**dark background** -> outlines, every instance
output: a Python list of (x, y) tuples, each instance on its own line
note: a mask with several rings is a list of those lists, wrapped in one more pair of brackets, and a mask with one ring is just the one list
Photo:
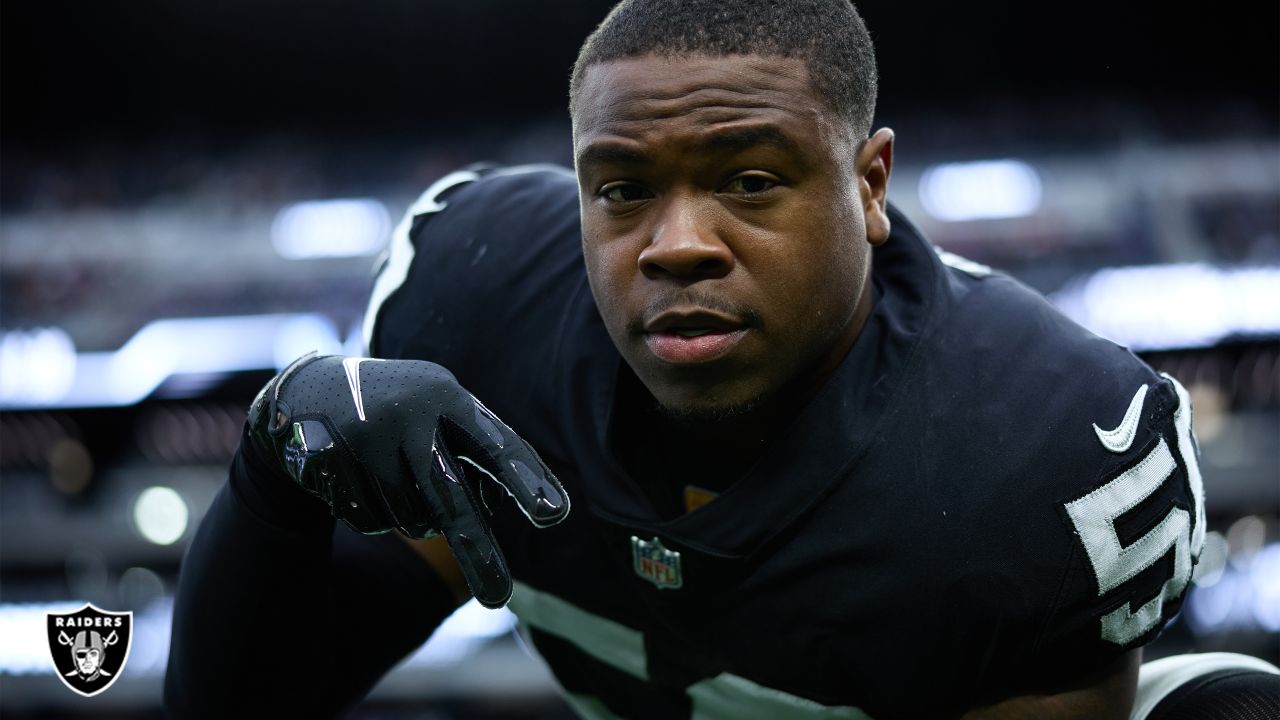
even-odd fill
[[(446, 130), (487, 117), (509, 122), (564, 111), (568, 71), (581, 41), (610, 8), (611, 2), (482, 0), (464, 3), (385, 0), (364, 3), (333, 0), (216, 3), (173, 0), (118, 2), (18, 1), (3, 3), (3, 136), (6, 143), (58, 153), (71, 144), (99, 142), (145, 144), (162, 137), (230, 144), (264, 132), (306, 133), (333, 139)], [(964, 114), (1041, 105), (1090, 107), (1116, 100), (1157, 111), (1171, 135), (1214, 135), (1236, 129), (1215, 126), (1213, 119), (1244, 109), (1262, 121), (1275, 121), (1280, 80), (1277, 35), (1280, 18), (1275, 3), (1184, 5), (1156, 2), (1036, 3), (1032, 2), (914, 3), (877, 0), (858, 4), (876, 42), (881, 72), (881, 113), (885, 122), (920, 113)]]

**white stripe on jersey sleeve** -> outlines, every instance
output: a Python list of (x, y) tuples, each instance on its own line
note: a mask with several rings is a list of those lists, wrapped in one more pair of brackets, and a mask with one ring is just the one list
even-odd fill
[(941, 249), (935, 246), (934, 249), (941, 261), (946, 265), (974, 277), (981, 278), (992, 274), (993, 270), (987, 266)]
[[(480, 171), (460, 170), (451, 173), (436, 181), (411, 205), (393, 232), (386, 253), (378, 261), (379, 270), (362, 325), (362, 332), (364, 344), (363, 355), (369, 357), (378, 312), (389, 296), (404, 284), (415, 254), (415, 249), (409, 236), (415, 218), (419, 215), (439, 212), (447, 206), (445, 202), (438, 200), (438, 196), (445, 191), (458, 185), (477, 180), (481, 175)], [(493, 176), (504, 176), (543, 172), (549, 172), (575, 178), (573, 170), (550, 164), (537, 163), (500, 168), (485, 174)]]
[(365, 356), (370, 355), (375, 324), (378, 312), (383, 304), (405, 281), (416, 251), (409, 235), (416, 215), (438, 212), (446, 207), (446, 203), (436, 200), (439, 194), (450, 188), (480, 178), (477, 172), (463, 170), (451, 173), (433, 183), (409, 208), (394, 230), (373, 289), (363, 322), (362, 329)]
[(1180, 454), (1187, 472), (1189, 484), (1196, 510), (1191, 541), (1192, 556), (1198, 560), (1204, 545), (1206, 525), (1203, 483), (1201, 472), (1199, 468), (1197, 450), (1198, 446), (1192, 428), (1192, 408), (1189, 393), (1174, 377), (1166, 373), (1160, 374), (1172, 383), (1179, 399), (1179, 404), (1174, 416)]

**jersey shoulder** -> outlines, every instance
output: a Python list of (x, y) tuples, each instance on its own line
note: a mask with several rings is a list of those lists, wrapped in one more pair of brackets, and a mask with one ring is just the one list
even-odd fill
[[(940, 379), (986, 412), (980, 419), (1021, 428), (1024, 442), (1059, 441), (1067, 429), (1107, 423), (1116, 412), (1123, 412), (1141, 386), (1166, 386), (1170, 383), (1128, 349), (1095, 334), (1064, 315), (1040, 294), (1011, 277), (946, 253), (938, 253), (943, 265), (943, 305), (930, 340), (932, 355), (938, 360)], [(1077, 455), (1084, 464), (1098, 461), (1099, 455), (1081, 450)], [(1177, 404), (1171, 388), (1160, 397)]]
[(960, 560), (998, 580), (974, 592), (990, 607), (1027, 619), (1035, 628), (1009, 657), (1046, 665), (1096, 663), (1151, 640), (1179, 609), (1204, 537), (1203, 488), (1192, 429), (1190, 396), (1173, 377), (1158, 374), (1131, 352), (1075, 324), (1034, 291), (1000, 273), (939, 252), (941, 297), (913, 394), (917, 427), (933, 428), (928, 450), (945, 478), (946, 497), (966, 510), (962, 534), (982, 541), (964, 547)]
[(370, 354), (380, 357), (426, 359), (457, 370), (490, 363), (502, 347), (545, 345), (558, 326), (557, 298), (585, 280), (581, 257), (576, 181), (571, 170), (549, 165), (474, 167), (451, 173), (433, 184), (413, 203), (393, 233), (390, 246), (378, 272), (364, 322), (366, 344)]

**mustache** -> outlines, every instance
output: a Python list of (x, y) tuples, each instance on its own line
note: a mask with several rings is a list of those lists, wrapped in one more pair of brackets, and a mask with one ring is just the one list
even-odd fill
[(675, 307), (694, 307), (712, 311), (737, 318), (746, 326), (759, 328), (763, 325), (760, 315), (750, 308), (710, 293), (689, 288), (684, 288), (665, 293), (653, 299), (644, 306), (638, 315), (632, 318), (627, 324), (628, 331), (634, 334), (642, 334), (646, 323), (651, 319)]

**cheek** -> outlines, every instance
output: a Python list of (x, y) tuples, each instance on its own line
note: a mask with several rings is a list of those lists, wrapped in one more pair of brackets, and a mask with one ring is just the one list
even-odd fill
[(828, 203), (814, 203), (802, 208), (793, 217), (785, 237), (781, 242), (772, 243), (770, 263), (782, 269), (791, 292), (818, 296), (839, 295), (841, 290), (848, 287), (850, 278), (857, 276), (866, 261), (866, 246), (860, 212)]
[(583, 257), (591, 291), (602, 316), (612, 333), (615, 322), (624, 322), (621, 299), (635, 263), (627, 258), (622, 242), (605, 242), (584, 223), (583, 230)]
[(862, 289), (869, 249), (864, 239), (861, 213), (844, 208), (814, 204), (794, 224), (795, 234), (772, 248), (770, 264), (779, 270), (774, 283), (779, 307), (787, 308), (786, 328), (776, 328), (793, 336), (795, 342), (820, 342), (843, 329), (854, 311)]
[(830, 277), (836, 287), (849, 289), (856, 297), (861, 277), (867, 261), (869, 247), (866, 242), (865, 222), (856, 186), (851, 184), (836, 187), (831, 197), (840, 199), (828, 204), (824, 219), (825, 227), (819, 228), (824, 254), (828, 261), (823, 269)]
[(841, 324), (848, 321), (855, 309), (863, 287), (866, 269), (869, 258), (869, 248), (861, 233), (849, 232), (841, 237), (834, 238), (827, 252), (827, 260), (819, 269), (821, 276), (815, 279), (815, 294), (825, 309), (833, 315), (827, 322)]

